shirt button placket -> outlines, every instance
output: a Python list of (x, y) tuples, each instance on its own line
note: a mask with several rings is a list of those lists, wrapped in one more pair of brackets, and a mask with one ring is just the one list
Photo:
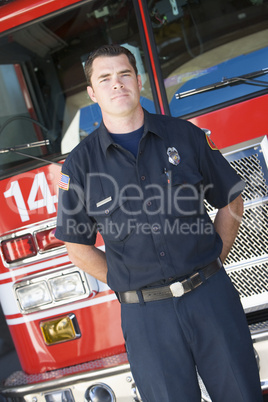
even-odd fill
[[(167, 259), (167, 255), (164, 249), (165, 249), (165, 237), (161, 229), (162, 225), (161, 222), (161, 218), (154, 214), (148, 214), (147, 217), (151, 225), (151, 229), (152, 235), (154, 241), (155, 247), (158, 251), (158, 255), (162, 261), (164, 271), (166, 269)], [(146, 184), (146, 177), (144, 174), (140, 175), (141, 187), (144, 187)], [(146, 203), (147, 207), (151, 207), (154, 203), (150, 200), (149, 199)], [(159, 222), (156, 222), (156, 217), (158, 218)]]

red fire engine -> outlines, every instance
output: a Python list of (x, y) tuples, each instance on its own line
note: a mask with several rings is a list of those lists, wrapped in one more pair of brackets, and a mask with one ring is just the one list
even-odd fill
[[(1, 384), (0, 397), (7, 401), (48, 402), (102, 402), (141, 401), (130, 371), (120, 324), (119, 304), (113, 292), (105, 285), (81, 271), (70, 262), (64, 245), (54, 237), (57, 208), (57, 185), (62, 164), (68, 153), (100, 124), (101, 114), (98, 105), (92, 103), (87, 95), (83, 64), (88, 54), (104, 43), (118, 43), (129, 48), (135, 55), (142, 82), (141, 103), (149, 112), (167, 114), (192, 121), (204, 130), (246, 182), (244, 197), (245, 215), (237, 238), (225, 267), (240, 294), (248, 321), (259, 366), (263, 394), (268, 394), (268, 253), (267, 249), (268, 197), (268, 132), (267, 121), (268, 99), (268, 0), (123, 0), (0, 0), (0, 245), (0, 299), (3, 312), (23, 370), (14, 372)], [(211, 400), (200, 379), (203, 401)], [(215, 212), (211, 206), (207, 205), (212, 220)], [(105, 248), (99, 236), (97, 246)]]

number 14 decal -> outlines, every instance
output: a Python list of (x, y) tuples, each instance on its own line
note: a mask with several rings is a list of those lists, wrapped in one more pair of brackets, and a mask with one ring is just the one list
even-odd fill
[[(56, 209), (54, 204), (58, 202), (57, 196), (51, 194), (44, 172), (42, 172), (35, 175), (34, 179), (27, 202), (29, 210), (33, 210), (41, 208), (46, 207), (48, 214), (56, 213)], [(28, 221), (30, 219), (24, 199), (21, 191), (20, 186), (18, 181), (12, 181), (9, 189), (4, 194), (5, 198), (14, 197), (17, 208), (22, 222)], [(37, 195), (39, 188), (43, 198), (37, 199)]]

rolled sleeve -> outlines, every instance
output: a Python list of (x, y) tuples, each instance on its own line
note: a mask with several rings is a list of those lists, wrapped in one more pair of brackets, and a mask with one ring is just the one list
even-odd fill
[(200, 164), (204, 180), (205, 197), (212, 206), (219, 209), (224, 207), (234, 200), (237, 196), (241, 194), (245, 187), (245, 183), (224, 157), (214, 144), (210, 145), (210, 142), (203, 133), (200, 136)]

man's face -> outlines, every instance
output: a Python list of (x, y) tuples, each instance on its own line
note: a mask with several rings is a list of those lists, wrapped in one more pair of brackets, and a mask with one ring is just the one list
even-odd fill
[(117, 117), (122, 117), (127, 116), (135, 111), (140, 105), (140, 93), (142, 86), (140, 75), (137, 77), (134, 70), (129, 61), (126, 55), (122, 54), (122, 55), (110, 57), (106, 56), (96, 58), (93, 62), (93, 66), (91, 80), (92, 86), (88, 86), (88, 94), (93, 101), (98, 103), (102, 111), (103, 117), (106, 115)]

